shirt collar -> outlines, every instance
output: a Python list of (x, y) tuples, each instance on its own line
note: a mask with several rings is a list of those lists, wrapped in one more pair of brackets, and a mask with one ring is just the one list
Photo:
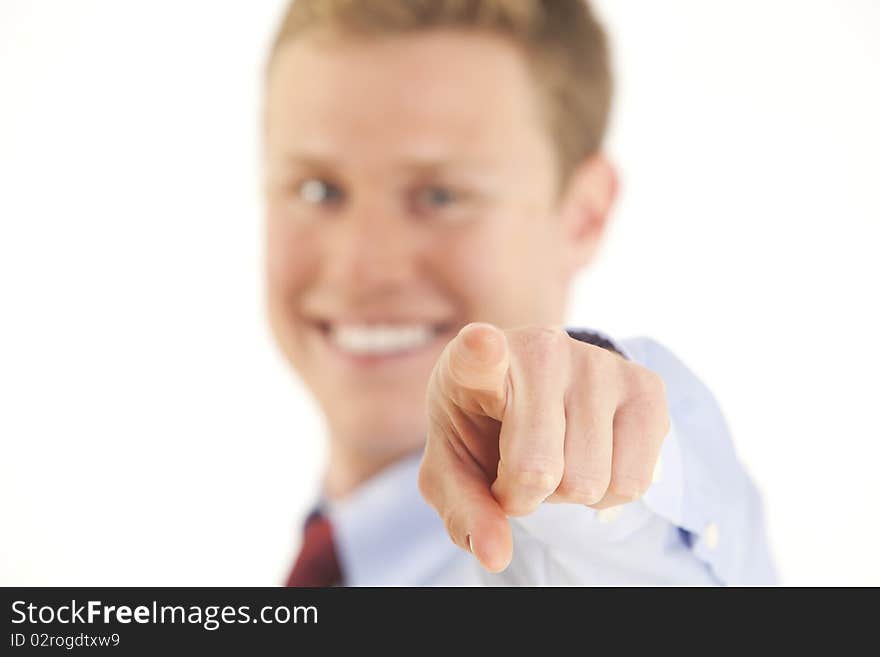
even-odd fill
[(467, 556), (452, 543), (439, 516), (422, 498), (418, 489), (418, 471), (421, 455), (420, 451), (390, 465), (357, 488), (352, 494), (341, 500), (322, 500), (321, 507), (332, 523), (337, 551), (346, 584), (352, 586), (375, 585), (402, 585), (429, 581), (435, 573), (448, 565), (451, 560)]

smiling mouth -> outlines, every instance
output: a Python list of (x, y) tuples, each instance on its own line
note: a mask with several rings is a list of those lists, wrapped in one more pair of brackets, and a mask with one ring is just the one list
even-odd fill
[(389, 356), (405, 354), (416, 351), (432, 343), (438, 336), (448, 333), (453, 327), (453, 323), (351, 323), (319, 321), (314, 324), (335, 349), (352, 356)]

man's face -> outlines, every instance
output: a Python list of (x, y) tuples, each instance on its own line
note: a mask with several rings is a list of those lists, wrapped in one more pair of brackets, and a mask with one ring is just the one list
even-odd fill
[(486, 321), (504, 328), (528, 324), (562, 324), (570, 269), (556, 207), (557, 174), (554, 147), (539, 115), (537, 94), (522, 55), (503, 39), (448, 30), (375, 39), (302, 37), (280, 49), (269, 80), (266, 112), (268, 309), (271, 326), (281, 349), (323, 406), (333, 436), (357, 450), (396, 454), (421, 444), (425, 434), (424, 397), (428, 377), (445, 344), (469, 321)]

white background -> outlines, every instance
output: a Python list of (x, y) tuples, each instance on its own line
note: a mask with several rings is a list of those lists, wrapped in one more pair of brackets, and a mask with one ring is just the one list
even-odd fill
[[(275, 352), (263, 320), (257, 125), (262, 60), (281, 2), (0, 0), (0, 584), (278, 584), (296, 547), (297, 518), (310, 503), (324, 454), (322, 425), (312, 402)], [(880, 362), (876, 252), (880, 243), (880, 4), (872, 0), (602, 1), (598, 7), (614, 38), (620, 92), (609, 146), (623, 173), (623, 195), (601, 258), (577, 283), (570, 320), (623, 336), (649, 334), (672, 348), (715, 391), (731, 424), (741, 457), (765, 493), (771, 536), (784, 582), (795, 584), (880, 584), (878, 369)]]

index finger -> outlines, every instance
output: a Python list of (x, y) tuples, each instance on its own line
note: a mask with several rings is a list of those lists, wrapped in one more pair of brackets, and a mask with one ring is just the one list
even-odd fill
[(467, 412), (485, 416), (501, 421), (507, 404), (508, 390), (509, 350), (506, 336), (502, 330), (488, 323), (475, 322), (467, 325), (446, 345), (432, 377), (432, 387), (436, 387), (442, 401), (448, 401)]

